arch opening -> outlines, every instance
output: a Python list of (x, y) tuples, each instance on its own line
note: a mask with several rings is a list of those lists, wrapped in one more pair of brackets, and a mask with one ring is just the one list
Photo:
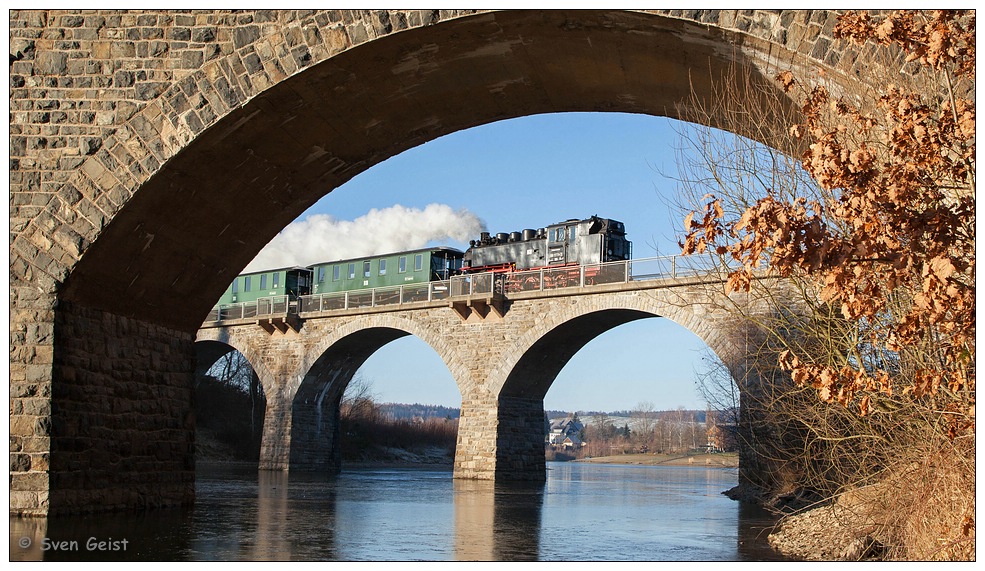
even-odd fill
[(232, 346), (222, 342), (206, 340), (195, 342), (196, 357), (195, 378), (195, 447), (197, 468), (217, 462), (246, 462), (259, 464), (267, 405), (266, 392), (254, 367), (246, 357)]
[[(637, 302), (625, 307), (616, 306), (607, 309), (590, 311), (563, 319), (528, 345), (507, 375), (498, 398), (497, 416), (496, 479), (543, 479), (545, 467), (545, 396), (561, 372), (576, 354), (592, 341), (624, 325), (643, 320), (669, 317), (655, 308), (630, 308), (634, 305), (648, 305)], [(705, 423), (717, 421), (715, 414), (710, 419), (705, 411), (686, 411), (682, 406), (662, 415), (669, 417), (661, 424), (659, 411), (651, 401), (639, 401), (630, 416), (636, 417), (620, 442), (625, 450), (650, 452), (671, 450), (677, 452), (709, 447)], [(682, 329), (698, 337), (706, 358), (716, 353), (700, 330), (677, 324), (670, 327), (671, 335)], [(606, 359), (633, 358), (628, 354), (598, 356), (599, 381), (603, 382)], [(572, 446), (582, 446), (581, 436), (572, 439)], [(672, 436), (668, 431), (675, 431), (677, 442), (663, 442)], [(674, 315), (672, 321), (683, 319), (683, 315)], [(592, 409), (602, 413), (606, 421), (605, 410)], [(629, 438), (631, 431), (636, 431), (633, 440)], [(558, 447), (548, 446), (549, 451)]]
[(384, 345), (363, 363), (346, 389), (340, 406), (342, 466), (350, 462), (368, 462), (377, 464), (426, 465), (432, 468), (450, 470), (453, 466), (462, 398), (458, 385), (440, 356), (419, 337), (408, 335)]
[[(360, 410), (352, 410), (353, 418), (343, 418), (340, 409), (347, 388), (371, 356), (392, 342), (411, 335), (408, 331), (387, 327), (370, 327), (347, 335), (330, 346), (317, 359), (305, 375), (292, 403), (290, 445), (290, 470), (338, 472), (343, 464), (342, 443), (351, 440), (350, 444), (356, 446), (377, 446), (371, 438), (394, 428), (378, 425), (387, 422), (379, 409), (378, 403), (368, 402), (362, 404), (371, 407), (373, 414), (360, 417)], [(398, 444), (404, 436), (390, 434), (389, 438)], [(349, 434), (342, 434), (342, 426), (348, 427)]]

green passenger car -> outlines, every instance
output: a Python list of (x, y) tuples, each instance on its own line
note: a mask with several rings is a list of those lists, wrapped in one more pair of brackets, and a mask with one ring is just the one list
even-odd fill
[(312, 265), (312, 294), (318, 294), (374, 288), (390, 287), (445, 279), (461, 270), (463, 253), (455, 248), (438, 247), (374, 256), (334, 261)]
[(311, 270), (303, 267), (290, 267), (242, 274), (236, 277), (222, 295), (217, 304), (219, 306), (237, 303), (253, 302), (260, 298), (266, 297), (287, 295), (292, 299), (311, 293)]

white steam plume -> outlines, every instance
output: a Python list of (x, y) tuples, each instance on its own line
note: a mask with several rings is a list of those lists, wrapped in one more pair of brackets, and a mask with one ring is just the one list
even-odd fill
[(243, 271), (248, 272), (292, 266), (302, 266), (341, 259), (375, 255), (427, 247), (429, 242), (443, 240), (467, 241), (485, 229), (484, 223), (473, 213), (465, 209), (455, 210), (445, 204), (431, 204), (422, 209), (396, 205), (381, 209), (374, 209), (353, 221), (339, 220), (327, 214), (316, 214), (290, 224), (269, 242)]

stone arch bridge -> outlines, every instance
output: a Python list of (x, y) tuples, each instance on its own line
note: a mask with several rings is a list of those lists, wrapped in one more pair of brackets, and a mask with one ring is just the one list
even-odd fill
[[(612, 282), (598, 285), (533, 290), (490, 299), (487, 293), (459, 296), (435, 301), (304, 313), (305, 318), (287, 326), (273, 327), (269, 316), (206, 322), (197, 334), (198, 371), (204, 373), (224, 354), (236, 349), (252, 364), (268, 398), (259, 468), (337, 470), (340, 466), (338, 422), (339, 403), (345, 388), (361, 365), (378, 349), (401, 336), (414, 335), (434, 349), (450, 371), (463, 397), (455, 466), (456, 478), (544, 480), (544, 396), (568, 360), (589, 341), (616, 326), (647, 317), (665, 317), (697, 334), (716, 354), (728, 357), (739, 353), (727, 332), (732, 313), (723, 310), (722, 279), (716, 271)], [(605, 362), (598, 364), (601, 375), (606, 371)]]
[(711, 96), (715, 80), (732, 70), (771, 90), (777, 65), (806, 72), (822, 67), (833, 82), (848, 85), (863, 76), (870, 59), (831, 40), (835, 14), (825, 11), (660, 10), (656, 11), (529, 10), (484, 12), (432, 10), (263, 10), (229, 11), (10, 10), (9, 270), (10, 290), (10, 512), (20, 514), (147, 508), (189, 503), (194, 499), (192, 388), (195, 331), (228, 282), (281, 229), (322, 196), (359, 173), (404, 150), (455, 131), (503, 119), (548, 112), (613, 111), (676, 117), (690, 95)]

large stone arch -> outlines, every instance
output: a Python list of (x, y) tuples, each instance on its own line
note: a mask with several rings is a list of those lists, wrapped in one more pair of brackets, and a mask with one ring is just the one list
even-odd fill
[(291, 400), (289, 459), (286, 464), (293, 470), (310, 470), (336, 472), (341, 468), (341, 457), (339, 423), (339, 404), (346, 388), (360, 367), (377, 351), (394, 340), (410, 335), (416, 336), (434, 350), (451, 371), (457, 371), (460, 375), (453, 375), (461, 390), (463, 379), (459, 376), (467, 369), (460, 353), (438, 331), (419, 320), (410, 319), (394, 314), (377, 314), (351, 320), (320, 335), (316, 333), (309, 335), (318, 340), (307, 350), (299, 370), (300, 374), (292, 380), (286, 391), (294, 396)]
[(694, 287), (687, 296), (671, 290), (654, 290), (605, 295), (574, 297), (546, 312), (505, 351), (500, 362), (489, 375), (488, 389), (496, 398), (497, 427), (495, 472), (497, 476), (519, 479), (542, 480), (545, 476), (543, 440), (544, 397), (565, 364), (591, 340), (620, 325), (646, 318), (666, 318), (689, 330), (703, 340), (713, 352), (725, 361), (736, 353), (731, 340), (720, 332), (718, 319), (708, 319), (698, 300), (705, 298), (711, 300), (720, 296), (713, 285)]
[[(554, 111), (621, 111), (671, 116), (692, 87), (708, 91), (707, 79), (731, 64), (770, 86), (767, 68), (772, 61), (823, 66), (836, 81), (852, 81), (866, 60), (830, 41), (834, 15), (825, 11), (502, 11), (227, 11), (148, 12), (11, 10), (11, 218), (10, 265), (11, 299), (11, 512), (29, 514), (171, 505), (191, 501), (193, 494), (192, 452), (189, 422), (194, 330), (228, 281), (281, 228), (323, 194), (381, 160), (446, 133), (500, 119)], [(117, 396), (125, 413), (106, 414), (88, 397), (93, 389)], [(156, 413), (142, 416), (145, 400)], [(83, 478), (77, 466), (92, 468)]]
[[(746, 51), (730, 48), (739, 38), (726, 30), (646, 13), (618, 11), (508, 11), (459, 16), (427, 27), (407, 28), (341, 51), (261, 89), (229, 88), (226, 113), (208, 129), (181, 129), (182, 125), (199, 123), (186, 100), (199, 93), (185, 82), (160, 96), (159, 108), (181, 110), (177, 125), (170, 126), (159, 116), (153, 129), (148, 110), (128, 120), (116, 137), (171, 149), (172, 154), (128, 196), (67, 278), (59, 299), (185, 330), (196, 327), (230, 280), (275, 234), (323, 195), (382, 160), (445, 134), (497, 120), (558, 111), (613, 111), (674, 117), (693, 91), (708, 93), (711, 79), (732, 64), (764, 89), (779, 90), (766, 66), (769, 59), (794, 60), (795, 54), (777, 46), (757, 46), (773, 50), (765, 55), (745, 42)], [(110, 179), (111, 191), (124, 192), (124, 174), (88, 158), (76, 180), (79, 185)], [(165, 301), (181, 297), (178, 307)], [(220, 61), (219, 70), (236, 62)], [(96, 170), (97, 180), (86, 180)]]

